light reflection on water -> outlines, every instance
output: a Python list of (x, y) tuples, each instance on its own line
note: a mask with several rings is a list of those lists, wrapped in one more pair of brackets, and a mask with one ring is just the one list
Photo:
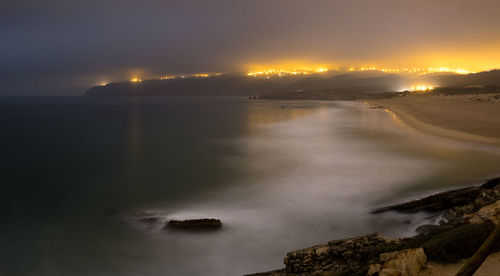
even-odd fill
[(246, 114), (248, 129), (251, 131), (256, 131), (268, 124), (278, 123), (284, 121), (301, 118), (317, 112), (324, 112), (326, 106), (330, 106), (333, 105), (322, 102), (316, 102), (307, 103), (299, 102), (299, 103), (291, 101), (291, 102), (282, 101), (278, 102), (272, 102), (258, 101), (260, 102), (250, 101)]

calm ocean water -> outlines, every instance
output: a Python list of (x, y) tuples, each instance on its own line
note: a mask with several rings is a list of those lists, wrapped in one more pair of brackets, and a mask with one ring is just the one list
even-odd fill
[[(240, 98), (92, 98), (0, 97), (0, 275), (239, 275), (284, 267), (283, 259), (288, 251), (345, 237), (377, 231), (391, 237), (412, 235), (419, 223), (437, 221), (436, 214), (368, 214), (374, 208), (453, 187), (468, 185), (499, 174), (500, 152), (495, 148), (429, 136), (410, 129), (386, 111), (369, 109), (364, 103), (342, 102), (323, 102), (251, 101)], [(145, 214), (157, 216), (160, 220), (211, 217), (220, 218), (225, 225), (221, 231), (209, 233), (174, 233), (163, 230), (162, 223), (147, 225), (138, 221)]]

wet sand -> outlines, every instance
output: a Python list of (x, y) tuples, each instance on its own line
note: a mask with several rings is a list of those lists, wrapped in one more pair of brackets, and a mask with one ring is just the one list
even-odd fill
[(379, 105), (394, 113), (404, 122), (411, 127), (436, 135), (492, 144), (500, 144), (500, 94), (475, 94), (446, 96), (440, 95), (419, 94), (397, 97), (386, 99), (368, 100), (369, 104)]

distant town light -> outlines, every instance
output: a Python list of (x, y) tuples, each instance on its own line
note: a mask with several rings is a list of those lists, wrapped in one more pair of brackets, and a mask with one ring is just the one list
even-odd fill
[[(475, 72), (466, 70), (461, 68), (437, 67), (429, 67), (395, 68), (391, 68), (379, 67), (372, 65), (368, 65), (370, 66), (349, 67), (348, 72), (363, 71), (378, 71), (388, 73), (399, 73), (399, 72), (411, 74), (415, 74), (422, 75), (432, 73), (446, 72), (450, 73), (463, 74), (475, 73)], [(263, 70), (250, 71), (246, 74), (252, 77), (263, 76), (267, 76), (274, 75), (280, 77), (284, 77), (290, 75), (305, 75), (317, 73), (323, 73), (331, 70), (324, 66), (319, 67), (310, 67), (306, 66), (302, 67), (298, 66), (293, 69), (289, 69), (267, 68)]]
[(433, 89), (435, 88), (431, 85), (415, 85), (410, 87), (410, 91), (428, 91)]
[(329, 69), (325, 67), (320, 67), (318, 68), (305, 68), (283, 69), (268, 69), (256, 71), (252, 71), (247, 73), (247, 76), (255, 77), (260, 76), (266, 76), (266, 77), (270, 76), (275, 75), (279, 77), (284, 77), (290, 75), (307, 75), (317, 73), (324, 73), (329, 71)]

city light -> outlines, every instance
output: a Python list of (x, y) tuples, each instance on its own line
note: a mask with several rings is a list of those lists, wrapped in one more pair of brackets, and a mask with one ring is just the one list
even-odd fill
[(293, 75), (306, 75), (318, 73), (324, 73), (329, 71), (329, 69), (324, 67), (312, 68), (307, 68), (297, 67), (299, 68), (287, 69), (266, 69), (255, 71), (248, 72), (247, 75), (252, 77), (265, 76), (265, 77), (276, 76), (281, 77)]
[(422, 68), (418, 67), (408, 68), (381, 68), (374, 66), (369, 67), (361, 67), (357, 70), (351, 67), (349, 71), (378, 71), (392, 73), (397, 73), (402, 72), (400, 73), (420, 74), (439, 73), (444, 72), (460, 74), (464, 74), (475, 73), (475, 72), (459, 68), (437, 67), (432, 67)]
[[(474, 71), (470, 71), (462, 68), (436, 67), (414, 67), (396, 68), (380, 67), (371, 65), (369, 66), (349, 67), (346, 71), (351, 72), (362, 72), (369, 71), (389, 73), (400, 73), (421, 75), (435, 73), (447, 73), (464, 74), (475, 73)], [(333, 66), (329, 67), (321, 66), (296, 66), (292, 69), (276, 68), (268, 67), (258, 70), (253, 70), (247, 73), (247, 76), (256, 77), (260, 76), (267, 77), (275, 76), (278, 77), (282, 77), (292, 75), (306, 75), (318, 73), (324, 73), (330, 71)]]
[(161, 77), (158, 79), (163, 80), (174, 79), (178, 77), (179, 76), (173, 75), (166, 75)]
[(156, 78), (162, 80), (167, 80), (181, 78), (206, 78), (210, 77), (219, 76), (223, 74), (224, 73), (197, 73), (193, 74), (175, 75), (166, 75), (159, 77)]
[(415, 85), (410, 87), (410, 91), (428, 91), (433, 89), (435, 88), (431, 85)]

